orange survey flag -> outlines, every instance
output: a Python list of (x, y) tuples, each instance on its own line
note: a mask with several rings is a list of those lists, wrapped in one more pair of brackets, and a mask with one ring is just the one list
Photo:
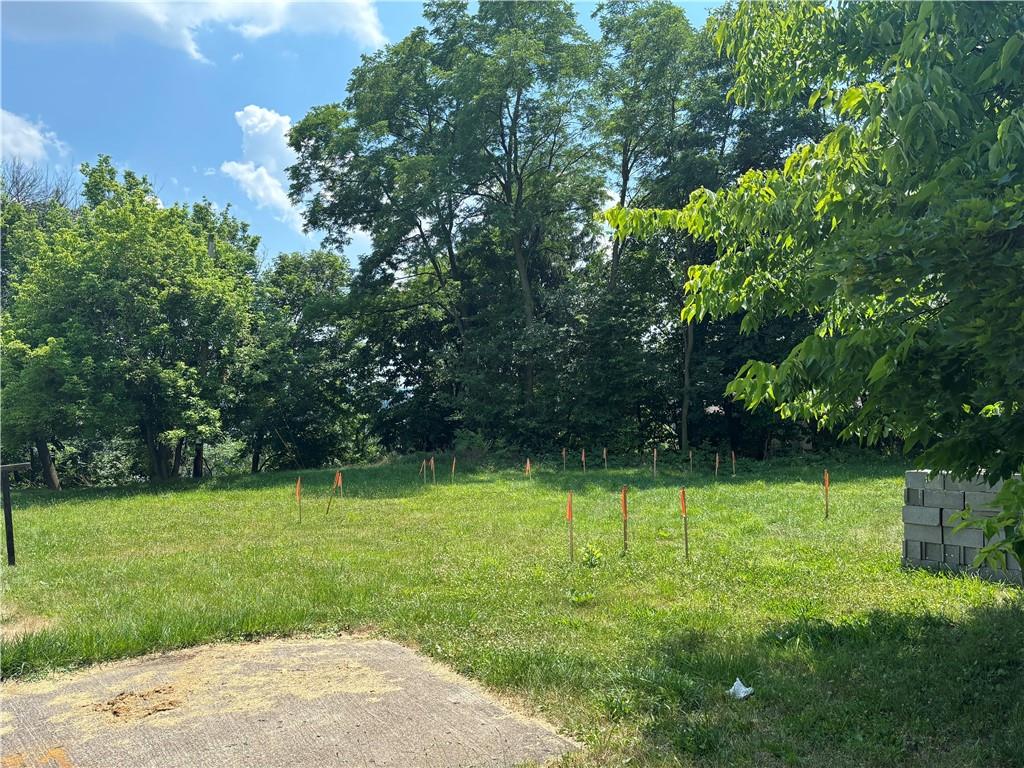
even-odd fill
[(628, 486), (622, 486), (621, 491), (621, 506), (622, 516), (624, 520), (628, 518), (627, 496)]
[(296, 501), (299, 502), (301, 501), (301, 477), (299, 476), (296, 481), (295, 492)]
[(572, 493), (570, 490), (568, 493), (566, 513), (566, 519), (570, 522), (572, 522), (573, 518)]
[(531, 476), (531, 463), (530, 458), (527, 458), (524, 472), (527, 477)]
[(342, 482), (342, 477), (340, 471), (336, 471), (333, 487), (335, 489), (340, 489)]
[(824, 471), (824, 486), (827, 492), (830, 487), (830, 478), (829, 473), (826, 468)]
[(680, 498), (681, 516), (685, 518), (687, 515), (686, 499), (685, 492), (685, 488), (680, 488)]

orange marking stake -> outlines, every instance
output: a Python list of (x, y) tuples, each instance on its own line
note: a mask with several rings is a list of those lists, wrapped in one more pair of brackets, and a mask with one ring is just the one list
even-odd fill
[(430, 461), (430, 468), (432, 479), (432, 484), (436, 484), (435, 460), (434, 456), (431, 456)]
[(736, 455), (734, 449), (731, 453), (732, 465), (732, 476), (735, 477), (736, 475)]
[(525, 468), (525, 474), (527, 478), (532, 478), (532, 472), (531, 461), (529, 456), (526, 461)]
[(301, 523), (301, 475), (297, 479), (295, 489), (295, 496), (297, 504), (298, 510), (299, 523)]
[(336, 471), (330, 494), (329, 493), (327, 508), (325, 514), (329, 514), (330, 509), (333, 499), (336, 494), (342, 487), (342, 479), (340, 471)]
[(582, 468), (584, 474), (586, 471), (586, 457), (585, 448), (581, 450), (581, 456)]
[(628, 553), (628, 510), (627, 497), (628, 487), (624, 485), (621, 489), (621, 506), (623, 526), (623, 538), (624, 544), (623, 551)]
[(829, 517), (829, 505), (830, 483), (830, 478), (828, 469), (826, 468), (823, 475), (824, 489), (825, 517), (827, 520)]
[(573, 510), (573, 506), (572, 502), (573, 498), (572, 491), (569, 491), (567, 501), (566, 515), (568, 523), (568, 545), (570, 562), (574, 562)]
[(688, 522), (685, 487), (680, 489), (680, 501), (681, 515), (683, 520), (684, 534), (684, 544), (685, 556), (687, 563), (689, 560), (688, 529)]
[(604, 465), (604, 469), (607, 470), (607, 448), (605, 447), (602, 452)]

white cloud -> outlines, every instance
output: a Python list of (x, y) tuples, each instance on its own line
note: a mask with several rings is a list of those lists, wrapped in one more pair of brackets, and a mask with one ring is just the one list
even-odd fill
[(302, 218), (298, 211), (291, 203), (286, 192), (285, 169), (295, 161), (295, 154), (287, 143), (287, 136), (291, 126), (291, 118), (275, 111), (254, 105), (248, 105), (234, 114), (235, 119), (242, 131), (242, 160), (226, 161), (219, 166), (223, 173), (233, 179), (257, 207), (276, 211), (278, 220), (291, 225), (297, 232), (302, 232)]
[(45, 162), (51, 159), (51, 151), (62, 157), (68, 154), (68, 146), (42, 123), (34, 123), (20, 116), (5, 110), (0, 110), (0, 155), (5, 159), (17, 159), (30, 164)]
[(35, 40), (74, 39), (83, 38), (109, 40), (121, 35), (141, 36), (163, 45), (182, 50), (197, 61), (208, 62), (197, 41), (197, 34), (210, 27), (222, 26), (250, 40), (286, 31), (295, 33), (325, 35), (346, 34), (366, 48), (375, 48), (387, 43), (373, 0), (334, 0), (330, 2), (304, 2), (293, 0), (272, 0), (268, 2), (235, 2), (228, 0), (209, 2), (186, 2), (139, 0), (135, 2), (103, 3), (68, 2), (4, 3), (4, 31), (15, 38)]

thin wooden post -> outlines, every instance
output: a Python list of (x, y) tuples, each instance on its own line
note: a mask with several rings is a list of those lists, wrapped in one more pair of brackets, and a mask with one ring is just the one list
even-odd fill
[(432, 484), (436, 484), (436, 471), (435, 460), (434, 456), (431, 456), (430, 461), (430, 468), (432, 479)]
[(602, 453), (603, 461), (604, 465), (604, 469), (607, 470), (608, 466), (607, 465), (607, 449), (608, 448), (604, 447)]
[(627, 497), (628, 487), (623, 485), (621, 489), (621, 505), (623, 528), (623, 551), (624, 553), (628, 552), (628, 506)]
[(688, 563), (689, 559), (688, 530), (688, 518), (685, 491), (685, 487), (680, 489), (680, 499), (681, 515), (683, 519), (684, 535), (684, 546), (685, 558)]
[(693, 469), (693, 452), (691, 448), (689, 451), (689, 472), (692, 473)]
[(574, 542), (573, 519), (573, 496), (572, 491), (569, 491), (567, 501), (567, 512), (566, 512), (568, 524), (568, 546), (570, 562), (574, 562)]
[(585, 447), (581, 451), (581, 455), (582, 469), (583, 473), (586, 473), (586, 458)]
[(716, 451), (715, 462), (715, 480), (717, 481), (719, 473), (720, 459), (720, 453)]
[(829, 469), (825, 468), (823, 477), (824, 487), (824, 499), (825, 519), (829, 519), (829, 505), (830, 483)]
[(529, 456), (526, 461), (524, 473), (528, 479), (532, 477), (532, 470), (531, 461)]
[(732, 451), (732, 476), (736, 478), (736, 451)]
[(657, 473), (657, 446), (653, 450), (653, 475), (656, 479)]
[(333, 499), (341, 487), (341, 475), (340, 471), (336, 471), (333, 483), (329, 494), (327, 508), (325, 514), (329, 514), (329, 513)]
[(302, 520), (301, 507), (301, 476), (298, 476), (296, 482), (295, 493), (298, 510), (298, 520), (300, 524)]
[(454, 454), (452, 458), (451, 471), (451, 483), (454, 484), (454, 481), (456, 469), (456, 458)]

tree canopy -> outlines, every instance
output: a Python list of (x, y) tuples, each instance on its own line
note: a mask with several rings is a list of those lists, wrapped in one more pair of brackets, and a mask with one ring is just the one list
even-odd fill
[[(833, 126), (819, 141), (800, 144), (779, 168), (747, 171), (730, 187), (696, 190), (681, 209), (613, 209), (606, 214), (620, 237), (647, 237), (660, 230), (680, 230), (715, 245), (715, 260), (690, 268), (683, 317), (689, 323), (740, 314), (743, 331), (755, 332), (774, 318), (817, 315), (815, 326), (778, 361), (751, 360), (729, 386), (730, 393), (753, 407), (767, 401), (783, 416), (809, 419), (870, 443), (892, 434), (904, 439), (907, 450), (921, 449), (920, 463), (968, 478), (984, 471), (993, 483), (1009, 477), (1024, 464), (1024, 126), (1024, 11), (1016, 4), (911, 3), (765, 4), (746, 2), (716, 30), (718, 48), (737, 62), (732, 97), (742, 105), (769, 106), (804, 101)], [(1024, 539), (1017, 526), (1021, 510), (1010, 482), (1005, 513), (996, 524), (1009, 534), (1001, 548), (1024, 556)]]

